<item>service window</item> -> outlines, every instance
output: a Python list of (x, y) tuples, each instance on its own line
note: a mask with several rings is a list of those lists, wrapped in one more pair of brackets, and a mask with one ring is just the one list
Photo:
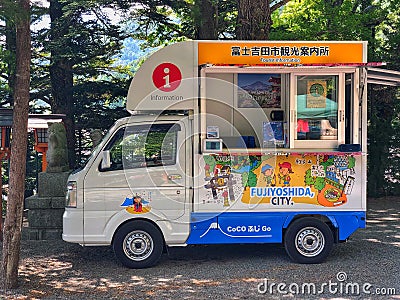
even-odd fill
[(179, 124), (156, 124), (151, 126), (147, 125), (128, 126), (130, 127), (120, 129), (114, 136), (105, 149), (110, 151), (111, 167), (104, 171), (128, 169), (146, 167), (173, 165), (176, 163), (177, 151), (177, 134), (180, 129)]
[(292, 117), (291, 120), (291, 141), (295, 148), (336, 148), (339, 144), (344, 143), (345, 127), (344, 123), (345, 119), (344, 109), (345, 99), (345, 94), (344, 73), (336, 74), (320, 74), (316, 75), (302, 74), (294, 74), (292, 77), (292, 86), (294, 93), (292, 93), (291, 106)]
[(278, 68), (246, 67), (226, 67), (213, 66), (201, 68), (201, 86), (200, 93), (201, 103), (200, 107), (202, 115), (201, 126), (203, 150), (209, 152), (220, 147), (216, 141), (206, 142), (207, 127), (218, 127), (223, 149), (253, 149), (262, 148), (289, 147), (287, 127), (289, 115), (287, 111), (289, 107), (289, 82), (291, 69)]

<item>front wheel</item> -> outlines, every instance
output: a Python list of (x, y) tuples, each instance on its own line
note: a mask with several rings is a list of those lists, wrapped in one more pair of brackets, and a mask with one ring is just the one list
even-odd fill
[(332, 248), (334, 242), (332, 231), (327, 224), (317, 219), (309, 217), (305, 217), (294, 221), (289, 227), (285, 235), (284, 243), (286, 251), (292, 260), (298, 263), (314, 264), (323, 262), (328, 256)]
[(129, 268), (146, 268), (155, 265), (161, 257), (164, 243), (161, 233), (156, 226), (151, 223), (140, 220), (136, 220), (128, 223), (119, 228), (115, 235), (113, 243), (113, 247), (115, 255), (121, 262), (121, 263)]

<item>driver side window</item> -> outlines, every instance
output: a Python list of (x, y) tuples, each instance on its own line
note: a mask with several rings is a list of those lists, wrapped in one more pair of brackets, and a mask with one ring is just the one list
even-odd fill
[(151, 125), (144, 125), (130, 126), (120, 129), (114, 136), (105, 149), (110, 151), (111, 168), (102, 171), (107, 171), (158, 166), (173, 165), (176, 163), (177, 145), (177, 135), (180, 130), (180, 125), (176, 124), (155, 124)]

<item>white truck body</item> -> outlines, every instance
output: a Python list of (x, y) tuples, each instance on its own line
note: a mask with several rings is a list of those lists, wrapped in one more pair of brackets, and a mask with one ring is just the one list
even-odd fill
[(189, 244), (240, 243), (284, 243), (291, 258), (300, 262), (319, 262), (326, 258), (332, 243), (346, 240), (356, 229), (365, 227), (366, 197), (366, 42), (353, 42), (187, 41), (162, 48), (146, 60), (135, 75), (128, 92), (127, 109), (133, 116), (117, 121), (94, 151), (84, 168), (71, 174), (68, 187), (67, 204), (64, 216), (64, 240), (88, 246), (113, 244), (118, 257), (128, 267), (144, 267), (157, 263), (161, 246), (184, 246)]

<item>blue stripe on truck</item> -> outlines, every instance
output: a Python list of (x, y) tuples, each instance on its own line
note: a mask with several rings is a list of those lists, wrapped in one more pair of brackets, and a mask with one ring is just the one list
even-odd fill
[(365, 211), (340, 211), (336, 212), (326, 211), (306, 211), (302, 212), (252, 212), (192, 213), (191, 218), (191, 231), (186, 244), (214, 244), (237, 243), (281, 243), (283, 238), (283, 229), (287, 228), (296, 217), (307, 216), (324, 216), (328, 218), (334, 227), (338, 229), (338, 237), (340, 241), (345, 240), (359, 228), (365, 228), (366, 222), (366, 215)]

